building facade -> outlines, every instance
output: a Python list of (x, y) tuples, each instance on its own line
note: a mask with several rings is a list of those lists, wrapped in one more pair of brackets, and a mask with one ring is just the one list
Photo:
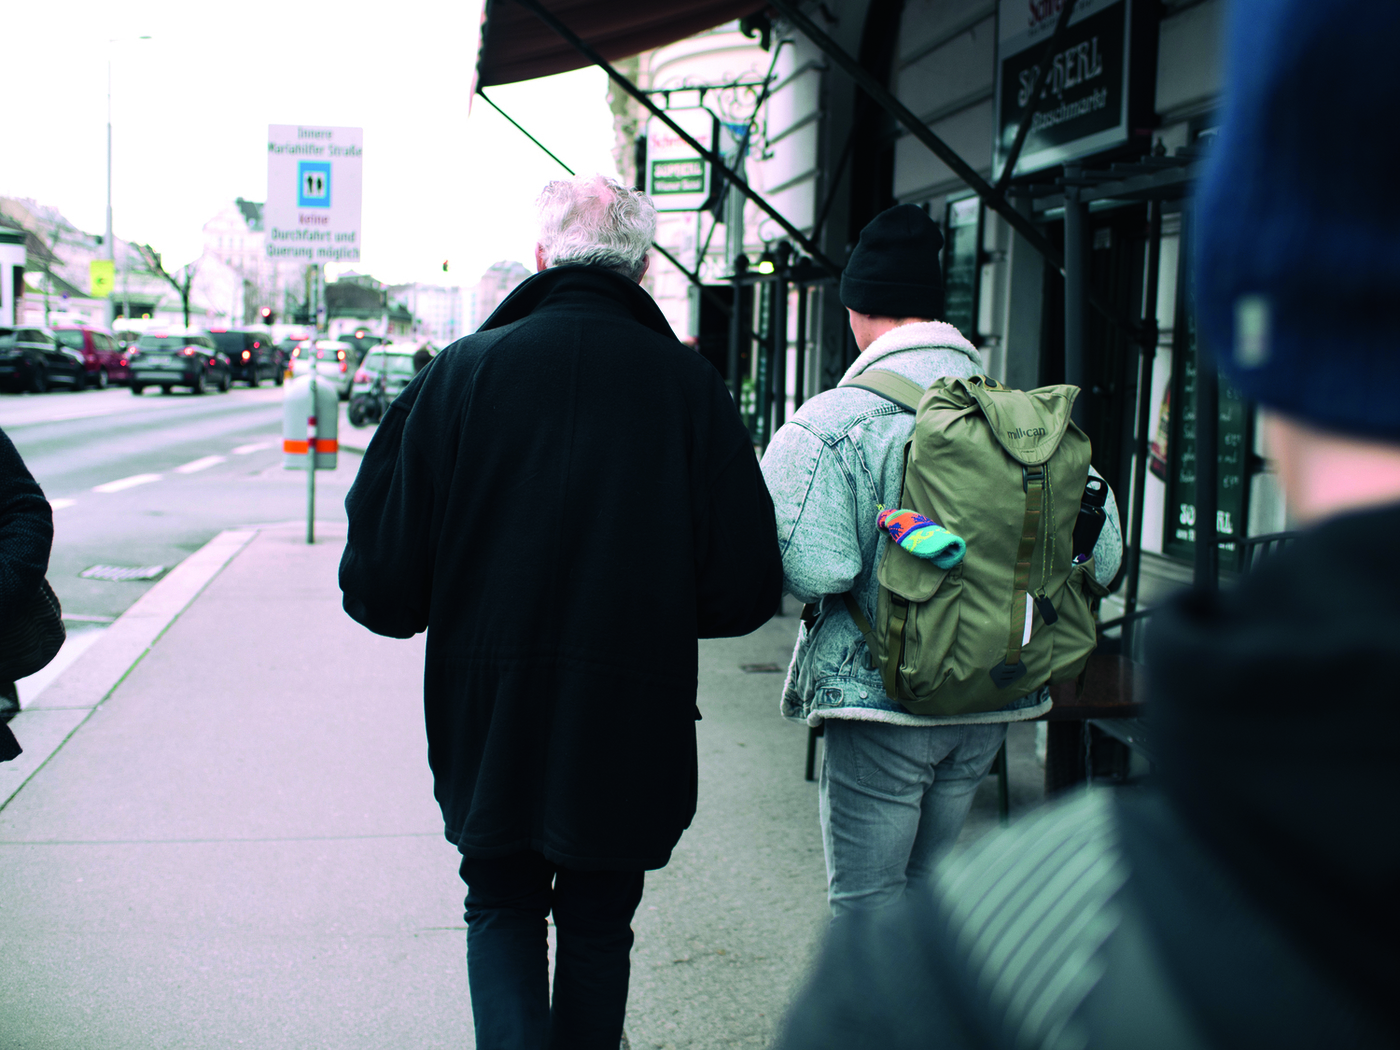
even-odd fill
[(469, 291), (469, 332), (475, 332), (513, 289), (530, 276), (530, 272), (522, 263), (503, 260), (492, 265)]
[(460, 287), (446, 287), (420, 283), (390, 285), (387, 289), (390, 300), (403, 306), (413, 318), (413, 336), (433, 342), (437, 347), (444, 347), (465, 334), (462, 291)]
[[(704, 106), (718, 118), (728, 160), (747, 125), (749, 140), (739, 172), (803, 237), (795, 237), (751, 203), (664, 214), (657, 241), (712, 290), (706, 297), (679, 268), (656, 262), (649, 285), (678, 334), (691, 338), (732, 381), (759, 446), (804, 399), (836, 384), (856, 353), (836, 285), (817, 253), (840, 269), (866, 222), (894, 203), (917, 204), (943, 226), (947, 315), (983, 352), (988, 374), (1021, 389), (1069, 380), (1080, 387), (1079, 421), (1094, 442), (1095, 463), (1116, 490), (1129, 541), (1141, 552), (1134, 598), (1145, 600), (1190, 578), (1199, 519), (1195, 485), (1197, 356), (1187, 274), (1192, 185), (1219, 119), (1224, 0), (1079, 0), (1052, 54), (1048, 51), (1063, 4), (1053, 0), (830, 0), (795, 8), (983, 179), (996, 185), (1024, 118), (1028, 129), (1003, 201), (992, 204), (883, 106), (876, 103), (800, 25), (752, 18), (749, 38), (733, 23), (628, 60), (638, 84), (669, 111)], [(1257, 439), (1253, 408), (1220, 388), (1215, 521), (1223, 569), (1234, 567), (1248, 537), (1287, 527), (1278, 486)], [(644, 154), (625, 140), (646, 134), (639, 105), (614, 96), (621, 174), (645, 186)], [(767, 87), (728, 89), (748, 102), (748, 111), (722, 95), (721, 86), (751, 81)], [(738, 306), (738, 323), (706, 309), (720, 298)], [(783, 245), (808, 262), (785, 267)], [(1031, 100), (1042, 62), (1046, 68), (1037, 102)]]

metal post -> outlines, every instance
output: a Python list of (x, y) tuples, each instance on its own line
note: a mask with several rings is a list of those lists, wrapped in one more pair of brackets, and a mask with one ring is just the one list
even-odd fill
[(802, 281), (798, 286), (798, 296), (795, 359), (794, 412), (802, 406), (804, 399), (804, 392), (806, 380), (808, 291), (808, 284)]
[(1130, 508), (1130, 528), (1124, 614), (1129, 616), (1136, 610), (1141, 568), (1141, 538), (1151, 425), (1151, 391), (1157, 339), (1157, 313), (1162, 221), (1162, 209), (1160, 201), (1148, 201), (1148, 237), (1143, 308), (1143, 337), (1140, 348), (1139, 365), (1136, 446)]
[(771, 297), (775, 283), (774, 277), (762, 276), (754, 286), (754, 293), (761, 321), (758, 333), (760, 337), (751, 351), (756, 357), (754, 429), (753, 434), (755, 444), (766, 448), (771, 436), (773, 381), (773, 309)]
[(311, 408), (307, 423), (308, 427), (307, 472), (307, 543), (314, 545), (315, 486), (316, 454), (318, 423), (318, 395), (316, 375), (316, 360), (313, 338), (309, 361), (310, 400)]
[(775, 268), (772, 287), (772, 304), (770, 314), (770, 340), (772, 361), (773, 421), (767, 435), (768, 442), (784, 422), (786, 414), (788, 285), (790, 248), (785, 242), (777, 246)]
[(1085, 238), (1087, 223), (1087, 204), (1080, 200), (1080, 189), (1074, 184), (1082, 174), (1079, 167), (1067, 167), (1065, 171), (1064, 268), (1064, 325), (1064, 382), (1081, 388), (1081, 393), (1074, 403), (1072, 418), (1081, 427), (1085, 426), (1084, 363), (1084, 321), (1087, 281), (1087, 258)]
[[(110, 51), (111, 45), (109, 40), (107, 108), (107, 176), (106, 199), (106, 222), (104, 246), (106, 258), (115, 262), (113, 234), (112, 201), (113, 168), (112, 157), (112, 63)], [(110, 291), (107, 306), (107, 319), (109, 327), (115, 323), (115, 298)]]
[(736, 406), (741, 404), (742, 381), (739, 372), (741, 353), (741, 341), (748, 331), (749, 320), (743, 316), (743, 277), (747, 270), (747, 257), (741, 253), (734, 259), (733, 278), (733, 307), (730, 315), (727, 378)]

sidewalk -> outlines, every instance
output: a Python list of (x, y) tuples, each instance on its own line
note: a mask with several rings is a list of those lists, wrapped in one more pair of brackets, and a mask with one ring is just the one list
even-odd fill
[[(0, 773), (0, 1048), (15, 1048), (382, 1048), (472, 1046), (457, 854), (443, 837), (425, 758), (420, 692), (423, 642), (376, 638), (342, 614), (335, 577), (345, 525), (321, 521), (315, 546), (305, 545), (303, 524), (225, 533), (165, 577), (11, 723), (27, 753)], [(813, 786), (801, 778), (805, 735), (776, 717), (777, 674), (742, 672), (740, 664), (785, 662), (795, 624), (789, 616), (746, 638), (702, 646), (700, 811), (667, 870), (651, 874), (638, 917), (628, 1032), (633, 1047), (767, 1045), (825, 923), (824, 876)]]
[[(319, 521), (315, 546), (306, 545), (303, 523), (224, 533), (165, 576), (11, 723), (27, 753), (0, 773), (0, 1050), (148, 1050), (155, 1047), (361, 1050), (473, 1046), (456, 850), (443, 837), (426, 762), (421, 700), (423, 638), (399, 642), (374, 636), (343, 615), (335, 574), (344, 539), (344, 521)], [(627, 1032), (634, 1049), (769, 1046), (828, 921), (815, 785), (802, 777), (807, 733), (777, 717), (777, 688), (796, 632), (792, 600), (786, 613), (748, 637), (700, 644), (699, 810), (666, 869), (650, 874), (637, 918)], [(981, 788), (964, 842), (995, 825), (995, 784)], [(1032, 784), (1036, 775), (1028, 727), (1017, 727), (1013, 773)]]

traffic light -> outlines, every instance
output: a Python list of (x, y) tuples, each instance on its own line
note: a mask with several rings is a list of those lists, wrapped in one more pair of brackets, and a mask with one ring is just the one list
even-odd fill
[(442, 264), (442, 268), (443, 272), (448, 272), (449, 268), (449, 260), (445, 259)]
[(274, 323), (274, 313), (271, 307), (265, 306), (260, 309), (260, 319), (263, 324), (269, 325)]

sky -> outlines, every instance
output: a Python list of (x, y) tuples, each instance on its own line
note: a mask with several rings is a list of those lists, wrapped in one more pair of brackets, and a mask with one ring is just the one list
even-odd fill
[[(141, 0), (115, 4), (78, 0), (62, 4), (16, 4), (6, 15), (6, 83), (22, 86), (0, 129), (0, 195), (29, 198), (58, 208), (78, 227), (97, 234), (105, 230), (107, 62), (112, 61), (113, 223), (118, 237), (150, 245), (181, 265), (202, 252), (202, 225), (234, 197), (265, 200), (268, 124), (363, 127), (362, 258), (354, 268), (389, 283), (473, 284), (494, 261), (533, 259), (533, 198), (563, 170), (480, 99), (467, 106), (478, 42), (481, 0), (450, 3), (416, 0), (385, 6), (325, 8), (295, 0), (248, 0), (236, 6)], [(588, 69), (487, 91), (492, 99), (578, 172), (615, 174), (605, 73)]]

